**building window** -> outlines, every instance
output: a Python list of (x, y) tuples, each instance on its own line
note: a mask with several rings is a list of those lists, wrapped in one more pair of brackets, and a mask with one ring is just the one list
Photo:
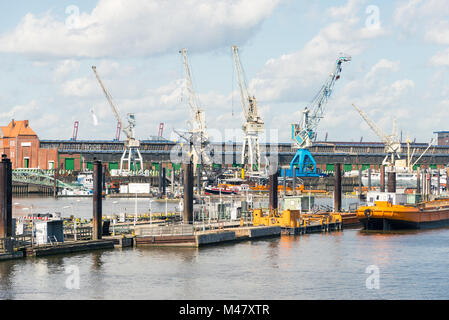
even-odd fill
[(48, 168), (49, 170), (54, 169), (54, 161), (49, 161), (48, 164)]
[(29, 161), (30, 163), (29, 159), (30, 161), (29, 157), (24, 157), (24, 168), (29, 168), (30, 166), (30, 164)]

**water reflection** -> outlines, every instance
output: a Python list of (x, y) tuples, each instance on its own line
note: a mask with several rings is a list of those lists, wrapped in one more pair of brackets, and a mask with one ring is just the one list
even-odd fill
[(14, 270), (14, 263), (10, 261), (4, 261), (0, 262), (0, 298), (3, 299), (14, 299), (13, 282)]

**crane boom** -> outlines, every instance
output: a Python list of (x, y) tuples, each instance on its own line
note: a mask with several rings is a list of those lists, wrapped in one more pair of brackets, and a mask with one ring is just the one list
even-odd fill
[(238, 81), (243, 111), (245, 117), (245, 121), (242, 127), (244, 134), (244, 138), (241, 162), (243, 165), (248, 164), (251, 173), (257, 174), (261, 174), (260, 166), (261, 158), (258, 134), (264, 130), (264, 123), (258, 112), (257, 103), (255, 96), (251, 96), (248, 91), (242, 66), (239, 58), (237, 46), (232, 46), (234, 60), (238, 77)]
[(351, 57), (342, 55), (336, 61), (334, 69), (330, 74), (328, 78), (321, 88), (315, 96), (310, 104), (304, 109), (302, 123), (292, 125), (292, 138), (295, 145), (299, 148), (305, 149), (311, 146), (316, 136), (316, 130), (320, 121), (324, 116), (326, 103), (331, 95), (336, 81), (340, 78), (340, 74), (342, 70), (342, 63), (345, 62), (351, 61)]
[[(385, 145), (385, 151), (387, 155), (383, 162), (384, 164), (388, 164), (394, 167), (395, 163), (395, 156), (400, 157), (399, 153), (401, 152), (401, 143), (397, 136), (396, 131), (396, 121), (397, 120), (393, 119), (393, 127), (391, 135), (387, 135), (372, 121), (369, 118), (365, 112), (353, 104), (352, 104), (369, 126), (375, 133)], [(388, 154), (391, 154), (391, 159), (388, 163)]]
[[(118, 122), (117, 130), (122, 130), (126, 134), (125, 147), (124, 151), (121, 158), (120, 165), (120, 174), (126, 171), (124, 165), (127, 161), (127, 172), (134, 170), (140, 173), (143, 171), (143, 159), (139, 150), (140, 145), (140, 141), (135, 139), (134, 134), (134, 130), (136, 123), (135, 116), (132, 112), (127, 114), (128, 125), (124, 127), (119, 111), (112, 101), (112, 97), (108, 92), (102, 82), (96, 70), (96, 66), (92, 66), (92, 69), (105, 95)], [(119, 135), (116, 135), (116, 139), (118, 139)], [(140, 166), (136, 165), (140, 164)]]
[(107, 101), (108, 101), (115, 116), (120, 125), (120, 128), (122, 128), (122, 131), (126, 134), (128, 138), (131, 138), (131, 135), (129, 131), (128, 132), (128, 127), (124, 127), (123, 124), (118, 107), (116, 107), (112, 101), (112, 97), (106, 89), (102, 81), (97, 72), (96, 67), (97, 66), (92, 66), (92, 69), (106, 97)]
[(199, 163), (208, 165), (212, 163), (210, 156), (206, 153), (206, 148), (209, 144), (209, 140), (206, 128), (205, 113), (199, 106), (199, 102), (197, 97), (193, 88), (193, 83), (187, 56), (187, 49), (185, 48), (178, 52), (182, 54), (186, 75), (185, 82), (188, 93), (188, 103), (190, 107), (192, 116), (192, 120), (190, 123), (190, 136), (188, 140), (191, 146), (191, 153), (193, 157), (194, 169), (194, 175), (196, 171), (196, 164)]
[(382, 130), (372, 121), (369, 118), (365, 112), (358, 107), (356, 105), (352, 104), (354, 108), (358, 111), (360, 115), (374, 132), (381, 140), (382, 142), (386, 143), (386, 136)]
[(255, 121), (263, 123), (258, 113), (257, 103), (255, 97), (250, 95), (248, 91), (244, 74), (239, 57), (238, 50), (238, 46), (232, 46), (233, 54), (237, 73), (242, 105), (244, 114), (247, 121)]

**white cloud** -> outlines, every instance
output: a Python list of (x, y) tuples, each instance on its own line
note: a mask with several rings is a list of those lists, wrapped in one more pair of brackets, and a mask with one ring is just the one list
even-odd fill
[[(369, 44), (369, 40), (386, 34), (386, 29), (382, 28), (370, 29), (363, 25), (357, 15), (362, 7), (363, 1), (349, 0), (345, 6), (330, 8), (327, 13), (328, 19), (336, 19), (328, 24), (299, 51), (283, 55), (276, 59), (270, 59), (263, 68), (250, 83), (250, 88), (261, 101), (308, 101), (312, 99), (311, 91), (316, 93), (331, 72), (338, 57), (342, 54), (356, 56), (364, 50)], [(343, 70), (348, 66), (343, 65)]]
[(147, 56), (176, 50), (182, 47), (187, 47), (199, 51), (208, 50), (228, 45), (232, 42), (242, 43), (246, 41), (266, 18), (270, 16), (280, 0), (219, 0), (211, 2), (202, 0), (179, 1), (147, 0), (100, 0), (91, 13), (82, 13), (77, 17), (70, 15), (63, 21), (59, 20), (50, 13), (39, 16), (30, 13), (26, 14), (17, 27), (11, 32), (0, 35), (0, 52), (19, 53), (39, 58), (56, 57), (61, 58)]
[[(397, 7), (394, 14), (394, 23), (399, 26), (402, 33), (408, 36), (416, 36), (416, 34), (422, 35), (423, 39), (435, 44), (444, 45), (449, 45), (449, 22), (448, 18), (449, 14), (449, 7), (446, 0), (414, 0), (410, 1), (402, 1)], [(429, 59), (430, 65), (439, 66), (449, 65), (449, 47), (447, 50), (439, 51)]]

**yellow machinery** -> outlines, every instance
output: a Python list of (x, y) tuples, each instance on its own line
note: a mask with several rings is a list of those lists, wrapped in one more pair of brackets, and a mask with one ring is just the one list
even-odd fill
[(280, 226), (284, 228), (295, 228), (304, 227), (312, 225), (325, 225), (342, 222), (342, 218), (340, 214), (336, 213), (310, 214), (300, 213), (300, 210), (283, 210), (281, 214), (275, 210), (271, 213), (268, 212), (264, 213), (262, 209), (253, 209), (253, 225), (256, 226)]

